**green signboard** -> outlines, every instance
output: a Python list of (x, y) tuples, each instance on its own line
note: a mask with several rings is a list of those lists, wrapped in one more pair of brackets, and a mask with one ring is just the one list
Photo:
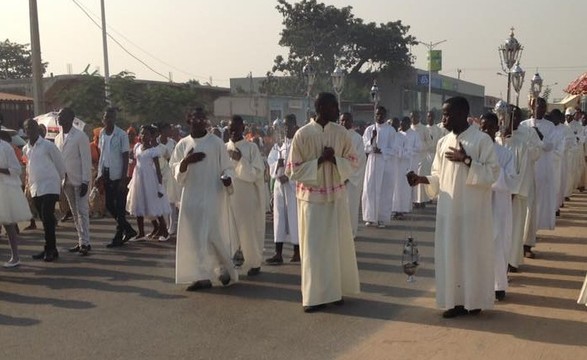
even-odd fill
[(428, 62), (429, 70), (434, 71), (438, 71), (442, 70), (442, 50), (430, 50), (429, 53), (428, 58)]

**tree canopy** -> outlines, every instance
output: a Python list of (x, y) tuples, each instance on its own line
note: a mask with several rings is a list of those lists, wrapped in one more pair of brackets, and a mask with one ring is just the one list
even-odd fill
[[(9, 79), (32, 78), (32, 72), (31, 51), (29, 48), (29, 44), (20, 44), (11, 42), (8, 38), (4, 42), (0, 42), (0, 79)], [(45, 72), (48, 63), (42, 63), (42, 71)]]
[[(396, 71), (413, 63), (413, 58), (409, 47), (417, 43), (414, 37), (408, 34), (410, 28), (399, 20), (378, 24), (354, 17), (351, 6), (339, 8), (312, 0), (305, 0), (292, 4), (285, 0), (278, 0), (276, 8), (283, 17), (283, 28), (279, 45), (290, 49), (286, 59), (280, 55), (276, 56), (273, 67), (262, 89), (267, 92), (280, 92), (289, 87), (293, 92), (303, 89), (302, 67), (307, 63), (311, 63), (317, 74), (316, 90), (325, 85), (327, 89), (331, 89), (329, 76), (337, 64), (346, 70), (348, 74), (347, 81), (364, 82), (375, 73)], [(292, 76), (293, 80), (276, 82), (273, 78), (277, 75)]]

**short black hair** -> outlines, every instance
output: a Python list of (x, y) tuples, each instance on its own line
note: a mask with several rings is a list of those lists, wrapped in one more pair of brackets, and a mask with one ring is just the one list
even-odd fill
[(285, 116), (285, 124), (287, 125), (289, 123), (297, 124), (297, 120), (295, 114), (289, 114)]
[(75, 117), (75, 114), (73, 110), (72, 109), (68, 107), (65, 107), (60, 110), (60, 114), (67, 119), (71, 119), (72, 121)]
[(338, 104), (337, 98), (334, 94), (327, 92), (322, 92), (317, 95), (317, 96), (314, 103), (316, 112), (318, 112), (319, 107), (329, 104)]
[(468, 117), (470, 109), (467, 99), (461, 96), (456, 96), (446, 99), (443, 104), (447, 104), (458, 109), (459, 110), (464, 111), (467, 115)]
[(489, 121), (496, 126), (500, 123), (496, 114), (492, 112), (488, 112), (484, 114), (481, 117), (482, 120)]
[(376, 107), (376, 111), (382, 111), (387, 114), (387, 110), (384, 106), (380, 105)]
[(139, 132), (144, 130), (148, 132), (149, 132), (150, 135), (154, 135), (156, 131), (156, 128), (152, 125), (148, 124), (146, 125), (141, 125)]
[(244, 125), (244, 118), (243, 120), (242, 116), (238, 115), (233, 115), (231, 119), (232, 123), (233, 122), (239, 123)]

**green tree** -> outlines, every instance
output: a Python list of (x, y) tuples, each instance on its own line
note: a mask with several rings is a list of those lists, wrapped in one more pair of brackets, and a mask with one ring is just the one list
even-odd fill
[[(289, 48), (287, 59), (280, 55), (275, 58), (273, 67), (262, 87), (263, 92), (274, 94), (302, 94), (306, 87), (302, 73), (303, 66), (310, 61), (317, 74), (316, 78), (315, 91), (327, 90), (331, 92), (330, 74), (338, 63), (348, 72), (347, 81), (349, 89), (359, 89), (351, 95), (345, 90), (346, 97), (364, 101), (369, 92), (361, 89), (372, 84), (373, 75), (379, 73), (393, 73), (413, 64), (413, 57), (409, 50), (410, 45), (418, 44), (414, 37), (408, 34), (409, 26), (403, 25), (401, 21), (389, 22), (384, 24), (366, 23), (352, 14), (352, 6), (339, 8), (312, 0), (303, 0), (292, 5), (286, 0), (278, 0), (276, 8), (283, 17), (283, 28), (279, 45)], [(290, 76), (290, 80), (277, 79), (276, 75)]]
[(69, 106), (74, 109), (76, 116), (88, 123), (95, 124), (99, 124), (102, 113), (106, 107), (104, 81), (101, 76), (85, 74), (76, 84), (60, 93), (60, 100), (64, 106)]
[[(7, 38), (4, 42), (0, 42), (0, 79), (11, 79), (32, 78), (31, 51), (29, 48), (29, 44), (20, 44), (11, 42)], [(42, 72), (44, 73), (48, 64), (48, 63), (42, 63)]]

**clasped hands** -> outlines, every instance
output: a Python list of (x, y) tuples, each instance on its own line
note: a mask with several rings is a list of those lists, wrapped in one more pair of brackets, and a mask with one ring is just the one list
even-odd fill
[(318, 159), (318, 165), (319, 165), (325, 162), (330, 162), (335, 165), (336, 165), (335, 151), (332, 147), (324, 147), (323, 151), (321, 155)]

